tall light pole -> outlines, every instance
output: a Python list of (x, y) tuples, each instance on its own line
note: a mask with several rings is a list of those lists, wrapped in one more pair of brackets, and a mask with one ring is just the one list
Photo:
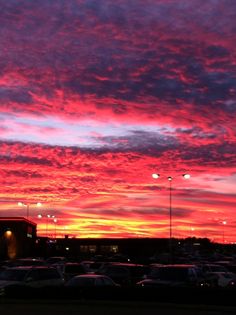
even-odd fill
[(225, 219), (223, 222), (222, 220), (223, 230), (223, 245), (225, 242), (225, 226), (227, 223), (227, 222)]
[(57, 218), (54, 218), (53, 220), (55, 227), (54, 225), (55, 229), (55, 232), (54, 237), (55, 235), (55, 239), (56, 241), (57, 228), (56, 224), (57, 226), (57, 220), (58, 222)]
[(167, 178), (169, 182), (169, 231), (170, 247), (170, 252), (172, 252), (171, 239), (172, 241), (172, 177), (171, 176), (167, 177)]
[[(169, 182), (169, 257), (169, 261), (172, 262), (172, 227), (172, 182), (173, 178), (172, 176), (168, 176), (167, 179)], [(160, 174), (155, 173), (151, 175), (154, 179), (158, 179), (160, 176)], [(190, 178), (190, 175), (188, 174), (182, 174), (183, 178), (188, 179)]]
[(43, 205), (39, 202), (30, 204), (31, 203), (28, 203), (18, 202), (18, 206), (22, 207), (26, 207), (27, 211), (26, 213), (27, 217), (27, 221), (29, 219), (29, 215), (30, 205), (37, 205), (35, 206), (40, 207)]
[[(44, 216), (46, 217), (46, 222), (45, 231), (46, 237), (48, 237), (48, 227), (49, 219), (53, 219), (54, 224), (56, 224), (57, 220), (55, 217), (55, 215), (48, 214)], [(37, 216), (39, 219), (43, 219), (45, 217), (41, 214), (37, 214), (39, 215)]]

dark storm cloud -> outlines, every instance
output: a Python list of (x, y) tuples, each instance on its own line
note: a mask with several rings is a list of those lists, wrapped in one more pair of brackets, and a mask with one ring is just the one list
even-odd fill
[[(23, 171), (15, 170), (10, 170), (6, 171), (2, 171), (5, 173), (5, 176), (12, 176), (18, 178), (18, 177), (22, 177), (22, 178), (26, 177), (26, 173), (23, 169)], [(32, 178), (42, 178), (43, 176), (41, 174), (37, 173), (33, 173), (29, 174), (28, 172), (27, 176), (30, 176)]]
[(120, 152), (131, 151), (140, 152), (148, 154), (152, 154), (155, 152), (162, 152), (170, 149), (174, 149), (178, 147), (178, 142), (175, 137), (171, 136), (164, 136), (159, 133), (142, 131), (138, 130), (130, 131), (130, 135), (117, 137), (116, 136), (102, 137), (101, 139), (103, 143), (105, 143), (104, 147), (98, 150), (104, 151), (105, 150), (110, 150), (115, 152), (120, 151)]
[(198, 148), (192, 147), (187, 147), (182, 149), (182, 153), (181, 155), (184, 160), (193, 160), (193, 161), (197, 159), (200, 162), (198, 163), (211, 162), (215, 164), (219, 163), (219, 165), (232, 166), (232, 168), (236, 161), (236, 148), (230, 143), (224, 143), (226, 144), (212, 145), (204, 145)]
[[(143, 215), (146, 216), (146, 215), (150, 216), (153, 215), (153, 216), (157, 215), (161, 215), (166, 216), (167, 212), (168, 214), (168, 210), (169, 209), (165, 208), (158, 209), (158, 206), (157, 209), (147, 209), (143, 210), (141, 209), (135, 210), (133, 211), (139, 215)], [(194, 211), (195, 210), (188, 209), (184, 209), (175, 207), (174, 210), (174, 216), (177, 217), (186, 217), (191, 216)]]
[(230, 53), (231, 52), (224, 47), (217, 45), (210, 45), (203, 50), (204, 54), (207, 58), (211, 58), (213, 59), (217, 58), (219, 59), (227, 57), (229, 57)]
[[(172, 153), (176, 159), (195, 163), (196, 159), (201, 163), (212, 163), (216, 165), (219, 163), (220, 166), (234, 165), (236, 161), (236, 147), (231, 142), (227, 140), (223, 143), (216, 141), (217, 135), (212, 133), (204, 133), (200, 128), (193, 128), (185, 130), (177, 129), (176, 134), (168, 135), (163, 135), (159, 132), (133, 131), (128, 135), (119, 137), (114, 136), (106, 137), (101, 137), (100, 139), (104, 145), (98, 149), (92, 149), (101, 154), (107, 152), (137, 152), (144, 155), (156, 156), (165, 156), (165, 153)], [(187, 134), (190, 138), (185, 142), (179, 140), (183, 134)], [(201, 143), (197, 145), (197, 141), (201, 141)], [(213, 143), (208, 143), (209, 141)]]
[(3, 156), (2, 158), (0, 153), (0, 160), (5, 161), (3, 162), (13, 163), (17, 162), (21, 164), (26, 164), (41, 165), (45, 165), (50, 166), (52, 164), (50, 160), (48, 159), (44, 159), (35, 157), (31, 157), (18, 155), (17, 157), (17, 154), (14, 158), (9, 156), (10, 157)]
[[(105, 108), (112, 108), (115, 115), (124, 115), (131, 110), (128, 104), (117, 105), (114, 100), (138, 102), (146, 105), (135, 109), (148, 115), (162, 112), (161, 106), (148, 103), (145, 98), (150, 97), (165, 104), (167, 112), (173, 108), (177, 111), (187, 103), (197, 106), (214, 106), (215, 110), (227, 111), (223, 104), (229, 95), (236, 95), (235, 87), (236, 83), (234, 60), (228, 36), (218, 41), (219, 35), (234, 34), (236, 15), (234, 10), (236, 3), (232, 1), (195, 1), (127, 1), (71, 1), (60, 0), (53, 2), (47, 0), (37, 1), (2, 1), (0, 16), (2, 21), (1, 36), (1, 60), (0, 71), (4, 75), (12, 71), (18, 76), (17, 88), (12, 89), (6, 81), (0, 91), (0, 98), (7, 104), (17, 111), (52, 113), (59, 115), (70, 113), (79, 116), (78, 106), (54, 104), (53, 100), (58, 90), (63, 91), (65, 98), (93, 96), (97, 112)], [(21, 105), (31, 103), (33, 98), (38, 98), (44, 95), (46, 101), (35, 102), (34, 108)], [(215, 41), (205, 41), (208, 33), (215, 36)], [(100, 102), (106, 96), (107, 102)], [(232, 113), (232, 105), (229, 111)]]
[(15, 87), (11, 88), (0, 87), (0, 102), (6, 103), (10, 103), (29, 104), (33, 102), (32, 97), (26, 89), (22, 87), (16, 88)]

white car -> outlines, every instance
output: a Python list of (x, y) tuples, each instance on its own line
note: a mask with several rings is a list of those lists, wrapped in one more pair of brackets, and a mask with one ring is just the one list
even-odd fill
[(40, 288), (48, 286), (61, 286), (64, 284), (64, 280), (58, 270), (54, 268), (43, 266), (23, 266), (25, 267), (19, 266), (21, 267), (15, 267), (6, 269), (0, 272), (0, 295), (4, 295), (6, 286), (7, 287), (20, 285), (18, 286), (25, 286), (35, 288)]
[(115, 283), (112, 279), (107, 276), (103, 275), (93, 274), (82, 274), (84, 275), (79, 275), (75, 276), (69, 280), (66, 284), (66, 287), (117, 287), (115, 286), (119, 287), (119, 284)]
[(206, 264), (201, 267), (201, 268), (205, 275), (209, 279), (214, 280), (217, 286), (222, 287), (235, 286), (236, 284), (236, 274), (232, 272), (228, 271), (228, 269), (223, 266), (215, 264)]
[(217, 285), (220, 287), (226, 287), (235, 286), (236, 284), (236, 275), (234, 273), (230, 272), (210, 272), (209, 271), (208, 276), (215, 276), (215, 277), (217, 280)]

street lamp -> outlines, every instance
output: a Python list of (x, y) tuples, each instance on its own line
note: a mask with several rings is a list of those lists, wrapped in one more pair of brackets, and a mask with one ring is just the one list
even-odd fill
[(43, 205), (39, 202), (30, 204), (31, 203), (28, 203), (18, 202), (18, 206), (22, 207), (26, 207), (27, 211), (27, 221), (29, 218), (29, 211), (30, 205), (37, 205), (35, 206), (40, 207)]
[(227, 223), (227, 222), (225, 219), (223, 222), (222, 220), (223, 230), (223, 245), (225, 242), (225, 226)]
[[(168, 176), (167, 179), (169, 182), (169, 249), (170, 261), (172, 261), (172, 182), (173, 178), (172, 176)], [(154, 179), (158, 179), (160, 176), (160, 174), (155, 173), (151, 175)], [(189, 179), (190, 177), (190, 175), (188, 174), (182, 174), (182, 177), (185, 179)]]
[(193, 227), (191, 227), (191, 235), (189, 236), (193, 237), (194, 236), (193, 232), (194, 234), (195, 228)]
[(54, 234), (56, 240), (57, 228), (57, 220), (58, 222), (57, 218), (54, 218), (53, 220), (55, 229), (55, 233)]
[[(56, 224), (57, 220), (55, 217), (55, 215), (53, 215), (47, 214), (46, 216), (45, 214), (46, 220), (46, 238), (48, 235), (48, 225), (49, 219), (53, 219), (54, 224)], [(38, 214), (38, 216), (36, 216), (40, 219), (43, 219), (44, 216), (42, 214)]]

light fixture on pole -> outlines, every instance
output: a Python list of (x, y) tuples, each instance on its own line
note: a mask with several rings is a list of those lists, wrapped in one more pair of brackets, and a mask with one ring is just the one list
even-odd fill
[(26, 207), (27, 211), (26, 216), (27, 214), (27, 221), (29, 218), (29, 214), (30, 206), (36, 205), (36, 207), (40, 207), (43, 205), (39, 202), (30, 204), (31, 203), (28, 203), (18, 202), (18, 206), (22, 207)]
[(46, 219), (47, 220), (46, 223), (46, 237), (48, 237), (48, 221), (49, 219), (53, 219), (56, 217), (53, 215), (47, 214)]
[(225, 242), (225, 226), (227, 223), (227, 222), (225, 219), (223, 222), (222, 220), (223, 230), (223, 245)]
[(52, 219), (55, 225), (57, 221), (57, 220), (55, 216), (55, 215), (48, 214), (46, 215), (38, 214), (38, 216), (36, 216), (40, 219), (42, 219), (46, 218), (45, 232), (45, 236), (48, 237), (48, 227), (49, 219)]
[[(170, 255), (169, 259), (171, 263), (172, 261), (172, 182), (173, 178), (172, 176), (168, 176), (167, 179), (169, 182), (169, 257)], [(160, 174), (156, 173), (152, 174), (152, 176), (154, 179), (158, 179), (160, 176)], [(187, 174), (182, 174), (183, 178), (185, 179), (189, 179), (190, 177), (190, 175), (186, 173)]]
[(56, 240), (57, 228), (57, 220), (58, 222), (57, 218), (54, 218), (53, 220), (55, 229), (55, 233), (54, 234)]

